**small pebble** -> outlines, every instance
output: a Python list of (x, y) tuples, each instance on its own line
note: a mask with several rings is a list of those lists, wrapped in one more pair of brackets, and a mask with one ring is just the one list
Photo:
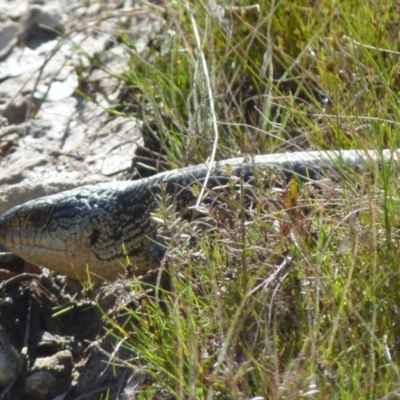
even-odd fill
[(18, 351), (10, 344), (7, 334), (0, 328), (0, 386), (4, 388), (12, 384), (18, 375), (21, 369), (22, 365), (22, 358)]
[(27, 378), (26, 382), (25, 393), (30, 399), (35, 400), (46, 400), (54, 396), (56, 389), (56, 379), (51, 373), (44, 371), (40, 371), (34, 373)]

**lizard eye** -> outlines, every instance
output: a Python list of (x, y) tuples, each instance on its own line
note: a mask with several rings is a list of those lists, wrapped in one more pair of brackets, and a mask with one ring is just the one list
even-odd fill
[(45, 222), (46, 218), (46, 214), (43, 210), (39, 210), (34, 212), (29, 216), (29, 222), (36, 226), (39, 226)]

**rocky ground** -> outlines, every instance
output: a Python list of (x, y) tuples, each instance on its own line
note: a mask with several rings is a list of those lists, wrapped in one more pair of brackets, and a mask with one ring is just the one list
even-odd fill
[[(108, 109), (119, 103), (124, 90), (119, 81), (111, 75), (126, 70), (126, 48), (119, 40), (119, 31), (129, 36), (137, 52), (141, 52), (153, 36), (163, 31), (163, 21), (156, 2), (127, 0), (123, 1), (46, 0), (40, 1), (0, 0), (0, 214), (12, 207), (25, 201), (85, 184), (119, 178), (131, 171), (133, 156), (143, 151), (142, 122), (133, 118), (113, 116)], [(109, 389), (108, 399), (133, 399), (138, 387), (146, 378), (123, 366), (112, 368), (108, 360), (132, 356), (110, 338), (105, 338), (104, 318), (96, 305), (96, 300), (117, 319), (116, 298), (129, 304), (129, 289), (121, 282), (113, 286), (86, 292), (45, 270), (39, 276), (35, 269), (3, 253), (1, 260), (0, 337), (0, 399), (70, 400), (75, 399), (99, 399), (105, 388)]]

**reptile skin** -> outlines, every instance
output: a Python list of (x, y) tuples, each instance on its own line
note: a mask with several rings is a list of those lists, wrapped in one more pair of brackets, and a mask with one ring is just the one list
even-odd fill
[(175, 170), (137, 181), (119, 181), (86, 186), (31, 201), (11, 209), (0, 218), (0, 242), (8, 250), (24, 259), (76, 279), (87, 279), (87, 265), (94, 280), (115, 280), (123, 270), (128, 256), (138, 275), (152, 268), (158, 266), (165, 252), (165, 247), (156, 243), (157, 226), (150, 216), (157, 208), (156, 195), (165, 192), (171, 195), (180, 213), (188, 215), (191, 211), (187, 208), (196, 203), (196, 195), (205, 181), (208, 170), (210, 174), (207, 184), (207, 194), (217, 191), (231, 180), (239, 177), (245, 181), (250, 181), (255, 171), (261, 169), (267, 170), (278, 169), (287, 178), (293, 175), (308, 179), (317, 179), (320, 174), (340, 177), (339, 171), (346, 171), (346, 166), (353, 169), (373, 168), (383, 162), (398, 161), (398, 155), (385, 150), (379, 154), (374, 151), (352, 151), (300, 152), (232, 159)]

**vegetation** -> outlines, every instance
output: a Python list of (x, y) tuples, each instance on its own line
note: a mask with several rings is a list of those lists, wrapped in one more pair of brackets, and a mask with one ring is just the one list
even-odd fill
[[(294, 181), (278, 190), (279, 175), (260, 173), (259, 182), (271, 181), (268, 191), (261, 183), (252, 196), (252, 208), (245, 208), (247, 194), (243, 188), (233, 188), (229, 207), (203, 208), (203, 217), (193, 223), (179, 219), (167, 197), (160, 199), (160, 210), (154, 217), (160, 224), (160, 234), (170, 239), (170, 250), (163, 267), (171, 277), (170, 291), (156, 287), (156, 300), (146, 292), (146, 287), (136, 285), (141, 297), (133, 311), (128, 309), (125, 324), (112, 326), (122, 345), (132, 348), (131, 367), (149, 378), (141, 383), (141, 398), (216, 399), (279, 399), (316, 398), (320, 399), (395, 398), (400, 394), (400, 320), (399, 237), (399, 197), (396, 171), (385, 168), (372, 178), (344, 170), (341, 182), (324, 181), (318, 186)], [(167, 29), (139, 54), (126, 34), (121, 36), (130, 65), (119, 77), (126, 87), (125, 97), (110, 113), (138, 116), (159, 136), (164, 162), (171, 168), (244, 154), (257, 154), (310, 149), (399, 149), (399, 48), (400, 5), (396, 1), (369, 0), (329, 1), (325, 0), (273, 1), (254, 3), (249, 0), (207, 2), (175, 0), (154, 7), (154, 12), (164, 19)]]

